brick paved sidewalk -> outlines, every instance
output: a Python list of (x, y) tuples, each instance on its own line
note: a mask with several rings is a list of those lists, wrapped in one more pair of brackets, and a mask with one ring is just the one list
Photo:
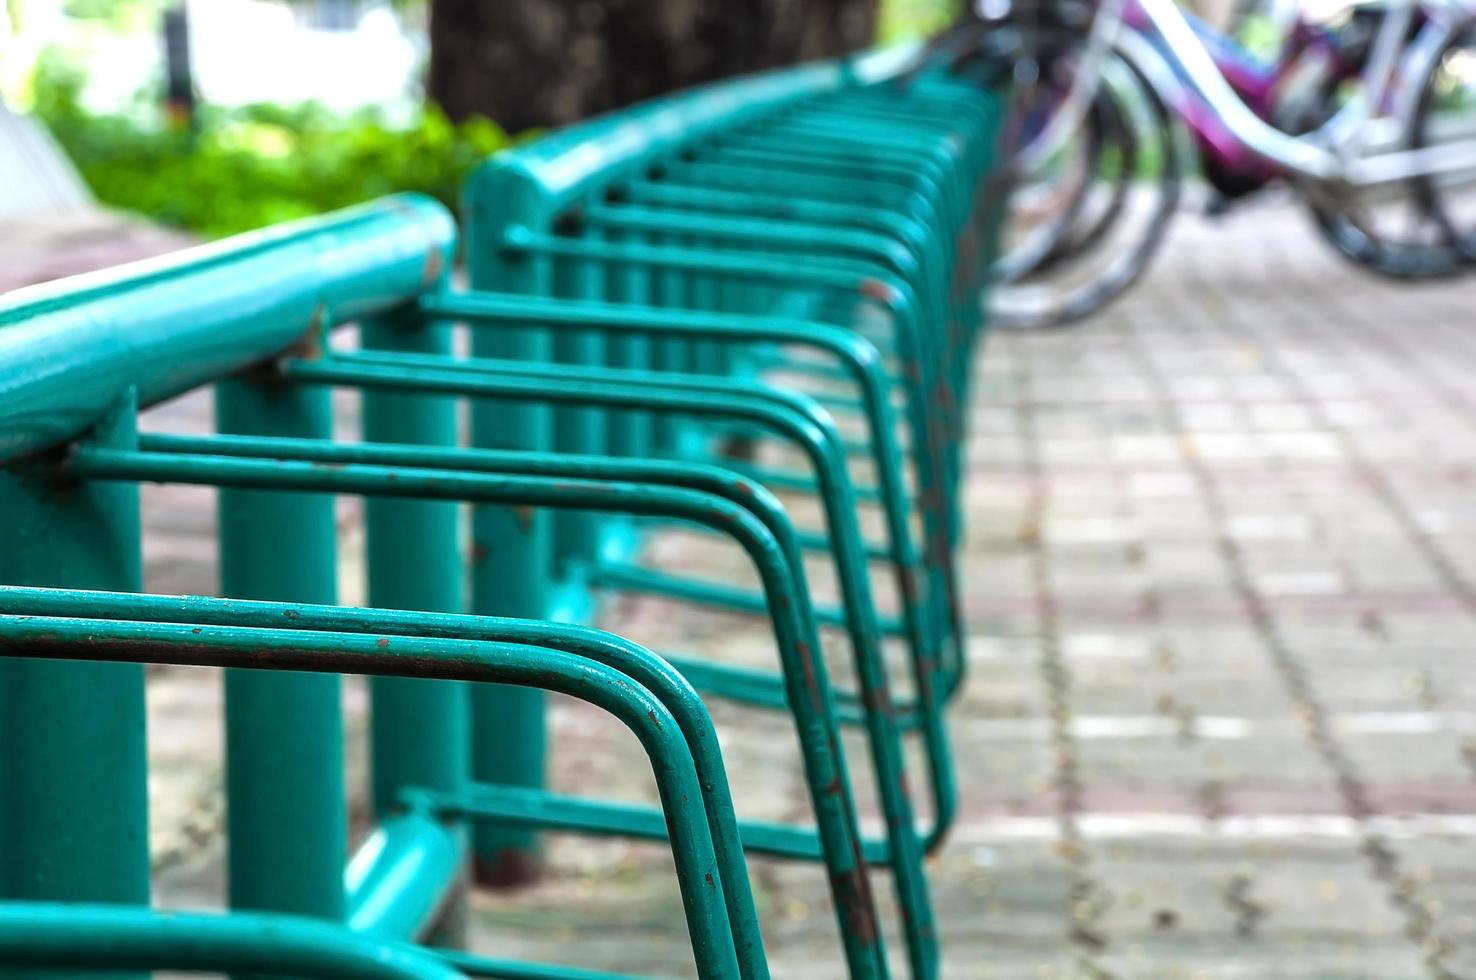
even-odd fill
[[(1476, 773), (1476, 281), (1402, 288), (1346, 270), (1320, 246), (1297, 213), (1266, 207), (1213, 223), (1185, 214), (1148, 281), (1107, 315), (1073, 332), (992, 338), (980, 363), (971, 447), (967, 573), (973, 679), (952, 726), (965, 781), (963, 817), (932, 871), (950, 978), (1476, 978)], [(553, 838), (547, 882), (517, 896), (478, 896), (473, 907), (475, 947), (484, 951), (667, 974), (688, 973), (671, 864), (657, 846)], [(211, 727), (217, 706), (198, 672), (162, 671), (155, 679), (156, 835), (174, 849), (162, 873), (164, 898), (216, 901), (219, 842), (210, 741), (171, 735)], [(829, 978), (843, 975), (817, 869), (751, 861), (776, 977)], [(791, 735), (774, 717), (718, 707), (719, 724), (741, 814), (799, 819), (807, 811)], [(649, 775), (632, 740), (593, 712), (560, 701), (554, 714), (556, 787), (650, 800)], [(604, 625), (660, 648), (765, 664), (774, 657), (761, 623), (622, 599)], [(172, 532), (150, 566), (155, 588), (201, 588), (202, 498), (151, 491), (151, 520)], [(743, 565), (709, 543), (672, 535), (653, 549), (673, 566)], [(362, 696), (352, 696), (353, 724), (362, 727)], [(862, 746), (847, 749), (860, 771)]]

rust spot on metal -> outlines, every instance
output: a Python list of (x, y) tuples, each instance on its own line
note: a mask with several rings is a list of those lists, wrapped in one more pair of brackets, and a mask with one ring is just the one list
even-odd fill
[(325, 347), (326, 329), (328, 325), (328, 309), (321, 302), (313, 311), (306, 328), (294, 345), (286, 352), (290, 355), (294, 355), (304, 360), (320, 360), (326, 352)]
[(648, 710), (648, 715), (652, 723), (659, 729), (663, 727), (657, 716), (653, 708), (652, 710)]
[(819, 710), (824, 704), (819, 688), (814, 659), (807, 643), (802, 640), (795, 643), (795, 651), (800, 660), (800, 664), (805, 688), (813, 708)]
[(473, 540), (471, 547), (471, 560), (475, 563), (479, 563), (487, 560), (491, 553), (490, 547), (484, 542), (480, 540)]
[(704, 875), (705, 883), (710, 887), (715, 887), (715, 882), (712, 874), (709, 872)]
[(879, 303), (889, 303), (895, 299), (895, 290), (885, 282), (870, 278), (865, 278), (858, 283), (858, 290), (863, 297)]
[(920, 592), (916, 569), (910, 566), (901, 568), (899, 575), (899, 587), (905, 601), (909, 604), (916, 602)]
[(375, 644), (381, 649), (388, 649), (390, 642), (389, 638), (385, 637), (380, 637)]
[(422, 281), (424, 285), (429, 286), (435, 284), (439, 279), (444, 267), (444, 261), (439, 248), (432, 247), (428, 250), (422, 274)]
[(534, 510), (531, 506), (523, 505), (512, 508), (512, 512), (520, 530), (525, 533), (531, 533), (533, 522)]
[(867, 874), (863, 865), (858, 861), (856, 868), (830, 876), (831, 888), (837, 904), (846, 920), (848, 933), (863, 945), (869, 947), (875, 944), (878, 934), (874, 911), (871, 904), (871, 891)]
[(536, 855), (520, 850), (504, 849), (488, 860), (477, 856), (473, 861), (473, 877), (477, 884), (492, 889), (507, 889), (524, 886), (535, 882), (542, 874), (542, 865)]
[(895, 704), (884, 684), (864, 691), (863, 703), (868, 713), (878, 715), (894, 715)]
[(283, 616), (291, 621), (300, 618), (300, 612), (294, 609), (288, 609), (283, 611)]

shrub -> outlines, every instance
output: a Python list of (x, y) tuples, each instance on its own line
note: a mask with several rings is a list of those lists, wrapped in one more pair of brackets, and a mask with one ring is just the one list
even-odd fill
[(202, 106), (193, 131), (166, 126), (161, 110), (140, 96), (134, 112), (110, 114), (91, 113), (81, 104), (81, 74), (51, 59), (42, 59), (35, 81), (35, 110), (69, 154), (98, 199), (104, 204), (138, 213), (165, 224), (209, 236), (220, 236), (327, 211), (398, 191), (421, 191), (454, 208), (469, 170), (510, 141), (502, 130), (484, 118), (453, 124), (434, 106), (420, 110), (406, 126), (391, 125), (373, 108), (340, 115), (312, 102), (290, 106), (263, 104), (234, 108)]

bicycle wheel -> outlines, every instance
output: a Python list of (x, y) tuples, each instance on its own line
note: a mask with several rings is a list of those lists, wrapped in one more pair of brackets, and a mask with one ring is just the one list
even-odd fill
[[(1058, 254), (1062, 243), (1070, 234), (1087, 203), (1101, 165), (1108, 132), (1112, 129), (1114, 109), (1100, 95), (1089, 109), (1077, 138), (1068, 141), (1031, 173), (1013, 175), (1009, 193), (1009, 214), (1001, 233), (1001, 244), (991, 272), (996, 283), (1014, 283), (1032, 274)], [(1030, 116), (1046, 116), (1050, 111), (1027, 103), (1016, 106), (1016, 115), (1026, 117), (1018, 126), (1028, 131)], [(1017, 140), (1025, 142), (1023, 133)]]
[[(1432, 65), (1421, 90), (1412, 144), (1419, 149), (1460, 145), (1476, 149), (1476, 22), (1468, 22), (1455, 31)], [(1476, 163), (1470, 166), (1423, 178), (1436, 216), (1449, 239), (1469, 262), (1476, 262)]]
[(995, 286), (991, 299), (992, 320), (1002, 327), (1018, 329), (1070, 325), (1106, 305), (1138, 279), (1157, 250), (1179, 197), (1183, 168), (1180, 125), (1163, 104), (1141, 70), (1117, 50), (1105, 66), (1097, 104), (1084, 123), (1100, 126), (1101, 152), (1082, 201), (1039, 264), (1027, 274)]
[[(1472, 263), (1471, 248), (1462, 246), (1459, 228), (1463, 222), (1469, 235), (1473, 229), (1471, 192), (1461, 192), (1459, 174), (1440, 177), (1416, 176), (1366, 187), (1303, 187), (1315, 223), (1325, 239), (1343, 256), (1361, 267), (1391, 278), (1418, 279), (1443, 277), (1466, 271)], [(1454, 111), (1448, 88), (1462, 89), (1469, 99), (1476, 81), (1460, 82), (1462, 67), (1471, 57), (1472, 48), (1469, 28), (1464, 34), (1452, 34), (1450, 40), (1439, 39), (1428, 49), (1435, 53), (1425, 68), (1416, 68), (1414, 86), (1418, 96), (1401, 122), (1390, 123), (1390, 137), (1374, 148), (1380, 152), (1419, 148), (1447, 140), (1451, 123), (1464, 116), (1469, 125), (1476, 103), (1468, 103), (1466, 112)], [(1429, 30), (1450, 30), (1431, 26)]]

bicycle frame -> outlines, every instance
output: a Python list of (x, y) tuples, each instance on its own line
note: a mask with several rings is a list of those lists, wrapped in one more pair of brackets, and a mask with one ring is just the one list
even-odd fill
[(1065, 99), (1043, 130), (1019, 152), (1016, 165), (1023, 172), (1032, 171), (1044, 163), (1064, 146), (1075, 134), (1096, 94), (1109, 53), (1112, 49), (1122, 26), (1126, 0), (1103, 0), (1102, 8), (1093, 19), (1085, 50)]
[(1436, 174), (1476, 168), (1476, 138), (1414, 150), (1377, 150), (1378, 141), (1369, 139), (1384, 129), (1372, 125), (1378, 118), (1407, 119), (1418, 93), (1412, 84), (1449, 35), (1449, 22), (1433, 17), (1421, 28), (1415, 44), (1405, 50), (1402, 42), (1417, 9), (1416, 0), (1390, 0), (1376, 35), (1369, 63), (1361, 71), (1353, 99), (1313, 133), (1298, 136), (1283, 132), (1257, 114), (1230, 82), (1224, 67), (1173, 0), (1133, 0), (1126, 14), (1127, 25), (1146, 35), (1172, 70), (1154, 77), (1166, 99), (1211, 148), (1233, 156), (1238, 149), (1268, 162), (1286, 174), (1322, 183), (1364, 187)]
[[(1367, 187), (1431, 175), (1476, 169), (1476, 127), (1461, 141), (1412, 150), (1380, 149), (1399, 139), (1399, 121), (1411, 117), (1419, 95), (1418, 82), (1449, 36), (1453, 23), (1417, 0), (1388, 0), (1368, 62), (1358, 73), (1353, 98), (1311, 134), (1294, 135), (1277, 128), (1253, 108), (1246, 97), (1267, 96), (1281, 72), (1264, 79), (1225, 52), (1216, 53), (1173, 0), (1104, 0), (1089, 33), (1083, 55), (1069, 88), (1051, 122), (1019, 153), (1019, 169), (1027, 172), (1061, 149), (1074, 133), (1101, 84), (1103, 64), (1109, 50), (1132, 60), (1200, 139), (1207, 151), (1232, 170), (1267, 164), (1274, 173), (1332, 186)], [(1402, 44), (1419, 11), (1428, 15), (1411, 46)]]

